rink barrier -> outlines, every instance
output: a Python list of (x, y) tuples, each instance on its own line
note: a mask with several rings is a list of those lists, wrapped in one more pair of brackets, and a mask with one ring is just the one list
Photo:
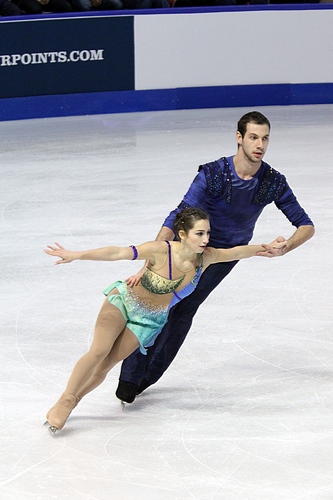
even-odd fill
[(0, 100), (0, 121), (63, 116), (75, 116), (114, 113), (191, 109), (260, 106), (321, 104), (333, 103), (333, 84), (306, 84), (284, 85), (259, 85), (224, 88), (219, 87), (170, 89), (162, 90), (109, 92), (95, 93), (39, 96), (5, 99)]
[(171, 9), (104, 13), (34, 16), (23, 16), (18, 19), (0, 17), (0, 121), (8, 120), (93, 114), (224, 107), (333, 103), (333, 4), (296, 4), (292, 6), (264, 6), (194, 9)]

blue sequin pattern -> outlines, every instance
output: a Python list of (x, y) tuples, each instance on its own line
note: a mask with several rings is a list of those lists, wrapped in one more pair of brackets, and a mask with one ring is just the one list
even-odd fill
[[(232, 184), (230, 168), (227, 160), (224, 156), (222, 159), (212, 162), (200, 166), (198, 170), (204, 169), (204, 171), (207, 183), (207, 189), (208, 195), (213, 198), (217, 198), (221, 197), (223, 193), (223, 188), (226, 184), (226, 203), (231, 204)], [(222, 166), (221, 161), (223, 164), (223, 169)]]
[(267, 169), (260, 183), (254, 199), (254, 204), (267, 204), (279, 199), (281, 195), (282, 195), (286, 188), (286, 179), (284, 175), (278, 172), (271, 167)]
[[(204, 171), (207, 183), (207, 193), (213, 198), (222, 197), (224, 184), (226, 188), (226, 203), (230, 205), (232, 198), (232, 182), (230, 168), (227, 158), (223, 157), (222, 159), (199, 166), (199, 172), (202, 168)], [(265, 171), (264, 177), (260, 180), (256, 194), (253, 201), (254, 204), (267, 204), (279, 199), (285, 190), (287, 185), (285, 176), (269, 166)]]

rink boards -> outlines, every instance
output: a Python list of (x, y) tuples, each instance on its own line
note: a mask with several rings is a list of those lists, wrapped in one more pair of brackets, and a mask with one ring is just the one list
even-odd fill
[(186, 9), (177, 8), (173, 9), (63, 15), (27, 16), (20, 18), (0, 18), (0, 120), (55, 116), (196, 108), (333, 103), (333, 4), (304, 4), (304, 5)]

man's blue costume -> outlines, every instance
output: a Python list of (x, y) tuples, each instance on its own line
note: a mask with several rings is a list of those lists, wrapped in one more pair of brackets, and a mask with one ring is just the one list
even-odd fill
[[(314, 224), (298, 202), (287, 182), (285, 176), (263, 161), (257, 173), (249, 180), (240, 179), (235, 170), (233, 156), (200, 166), (198, 173), (179, 206), (165, 219), (163, 225), (173, 230), (173, 223), (176, 213), (183, 209), (191, 206), (200, 208), (209, 214), (211, 227), (210, 246), (217, 248), (227, 248), (248, 244), (252, 237), (256, 222), (266, 205), (273, 203), (281, 210), (294, 227)], [(219, 263), (209, 266), (202, 276), (195, 291), (173, 307), (170, 311), (167, 323), (146, 356), (137, 351), (123, 361), (120, 378), (122, 386), (116, 393), (119, 398), (129, 402), (134, 401), (135, 395), (156, 382), (163, 374), (173, 360), (182, 344), (191, 326), (193, 318), (199, 307), (212, 291), (229, 273), (238, 262)], [(130, 394), (126, 400), (126, 383)]]

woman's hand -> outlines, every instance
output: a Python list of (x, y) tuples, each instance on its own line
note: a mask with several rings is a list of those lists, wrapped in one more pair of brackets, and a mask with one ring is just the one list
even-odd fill
[(61, 259), (61, 260), (55, 262), (56, 266), (58, 264), (70, 263), (77, 258), (77, 252), (70, 251), (66, 249), (56, 242), (55, 243), (56, 247), (51, 246), (47, 246), (47, 249), (44, 250), (44, 252), (51, 256), (58, 257), (62, 258)]

